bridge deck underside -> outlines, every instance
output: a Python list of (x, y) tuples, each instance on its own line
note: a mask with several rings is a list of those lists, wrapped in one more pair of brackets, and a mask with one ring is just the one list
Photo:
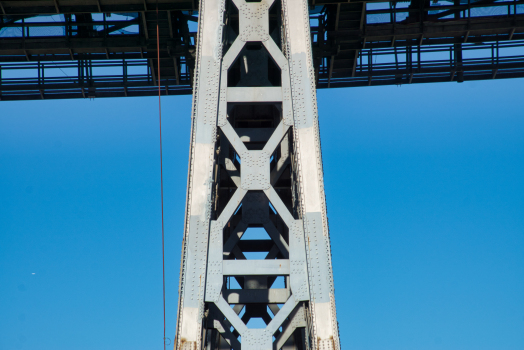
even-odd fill
[[(158, 95), (156, 38), (158, 25), (160, 49), (161, 92), (166, 95), (191, 94), (192, 88), (198, 7), (197, 0), (183, 1), (158, 0), (158, 17), (155, 0), (95, 0), (91, 1), (70, 0), (50, 1), (0, 1), (0, 100), (14, 100)], [(436, 2), (423, 0), (407, 2), (340, 2), (329, 0), (311, 3), (310, 18), (317, 88), (383, 85), (524, 77), (524, 1), (457, 0)]]

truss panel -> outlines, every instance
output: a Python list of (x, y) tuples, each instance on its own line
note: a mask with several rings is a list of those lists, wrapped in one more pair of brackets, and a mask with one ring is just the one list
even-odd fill
[[(300, 0), (263, 0), (259, 2), (204, 0), (201, 5), (195, 79), (193, 133), (188, 191), (187, 222), (184, 243), (176, 349), (248, 349), (252, 350), (293, 349), (339, 350), (329, 239), (324, 197), (313, 64), (312, 60), (307, 2)], [(266, 238), (249, 239), (249, 232), (257, 232)]]

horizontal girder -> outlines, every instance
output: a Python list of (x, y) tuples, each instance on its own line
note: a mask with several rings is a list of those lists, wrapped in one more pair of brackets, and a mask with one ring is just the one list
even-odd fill
[[(0, 10), (0, 100), (11, 100), (135, 96), (156, 95), (159, 83), (163, 94), (190, 94), (192, 90), (198, 9), (197, 1), (158, 0), (158, 19), (156, 12), (156, 0), (110, 0), (4, 1)], [(524, 77), (524, 13), (522, 0), (500, 1), (485, 0), (475, 1), (434, 2), (417, 0), (409, 2), (310, 2), (310, 16), (316, 88), (417, 83)], [(156, 25), (159, 29), (161, 82), (157, 81)]]

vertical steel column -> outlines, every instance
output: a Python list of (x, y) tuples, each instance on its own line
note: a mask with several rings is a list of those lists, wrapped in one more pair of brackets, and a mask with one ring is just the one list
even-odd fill
[[(257, 2), (241, 0), (201, 0), (194, 89), (194, 104), (186, 212), (186, 222), (182, 258), (176, 349), (295, 350), (302, 349), (339, 350), (329, 239), (324, 196), (315, 84), (312, 60), (307, 0), (264, 0)], [(252, 229), (263, 231), (267, 238), (245, 239), (245, 233)], [(250, 322), (259, 318), (259, 325)]]
[(224, 0), (200, 0), (200, 16), (198, 29), (199, 35), (197, 45), (197, 61), (195, 71), (190, 154), (186, 204), (185, 231), (183, 243), (181, 271), (179, 293), (178, 322), (175, 346), (177, 349), (194, 350), (201, 348), (202, 332), (202, 321), (204, 310), (204, 299), (208, 242), (211, 213), (214, 156), (216, 137), (216, 120), (221, 62), (222, 58), (222, 34), (224, 10)]
[(316, 348), (321, 349), (340, 349), (335, 306), (330, 244), (324, 191), (323, 174), (316, 96), (315, 80), (312, 56), (308, 6), (305, 0), (283, 0), (283, 6), (287, 41), (287, 56), (290, 63), (293, 110), (296, 161), (299, 189), (300, 215), (304, 222), (304, 229), (307, 242), (307, 260), (309, 276), (311, 317)]

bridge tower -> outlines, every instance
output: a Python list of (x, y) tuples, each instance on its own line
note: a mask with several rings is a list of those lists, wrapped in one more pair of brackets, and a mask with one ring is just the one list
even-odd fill
[(307, 0), (200, 0), (199, 22), (194, 85), (190, 155), (184, 238), (182, 252), (177, 331), (175, 350), (212, 350), (216, 349), (253, 350), (336, 350), (340, 349), (335, 304), (318, 122), (308, 6)]

